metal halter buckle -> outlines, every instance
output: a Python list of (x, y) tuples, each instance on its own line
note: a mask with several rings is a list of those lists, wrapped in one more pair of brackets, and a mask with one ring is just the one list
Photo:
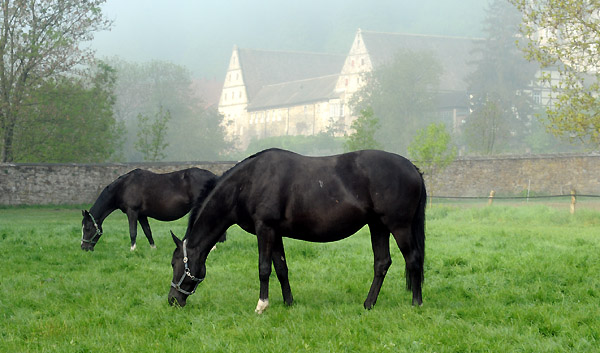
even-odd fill
[[(188, 260), (186, 247), (187, 243), (187, 239), (184, 239), (183, 244), (183, 261), (185, 269), (178, 283), (171, 281), (171, 286), (181, 293), (188, 295), (194, 294), (196, 290), (198, 285), (205, 279), (203, 278), (199, 279), (192, 275), (188, 266)], [(196, 282), (194, 289), (190, 292), (185, 290), (180, 287), (186, 276), (192, 280)]]

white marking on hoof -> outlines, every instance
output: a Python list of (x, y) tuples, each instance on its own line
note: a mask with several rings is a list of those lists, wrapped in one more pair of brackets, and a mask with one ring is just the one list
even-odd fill
[(131, 246), (130, 251), (134, 251), (136, 248), (136, 244), (135, 244)]
[(263, 300), (259, 298), (257, 306), (254, 313), (261, 314), (266, 310), (269, 305), (269, 303), (268, 299)]
[(156, 249), (156, 245), (155, 244), (151, 244), (153, 245), (150, 245), (151, 249)]

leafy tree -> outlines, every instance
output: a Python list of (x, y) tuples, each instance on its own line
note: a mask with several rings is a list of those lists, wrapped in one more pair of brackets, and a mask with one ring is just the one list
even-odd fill
[(518, 11), (505, 0), (495, 0), (490, 3), (484, 24), (485, 24), (486, 39), (476, 43), (475, 55), (478, 59), (474, 62), (476, 69), (468, 78), (473, 113), (464, 126), (466, 143), (474, 151), (486, 154), (496, 153), (499, 147), (516, 150), (524, 149), (525, 136), (531, 133), (530, 129), (533, 115), (533, 104), (531, 94), (524, 92), (535, 78), (537, 66), (528, 62), (515, 44), (515, 37), (518, 33), (521, 19)]
[(93, 32), (108, 28), (110, 23), (103, 17), (100, 6), (106, 0), (90, 0), (86, 1), (72, 0), (3, 0), (1, 4), (0, 45), (0, 126), (2, 152), (1, 162), (12, 162), (15, 157), (14, 144), (16, 127), (26, 115), (20, 113), (26, 100), (31, 102), (35, 95), (34, 91), (52, 81), (61, 82), (60, 77), (73, 71), (81, 65), (87, 63), (91, 56), (91, 49), (81, 49), (79, 44), (92, 39)]
[(114, 69), (101, 62), (79, 76), (50, 78), (30, 93), (22, 103), (14, 129), (13, 162), (104, 162), (119, 156), (123, 132), (121, 127), (115, 121), (112, 110), (114, 101), (113, 93), (115, 80)]
[(435, 119), (437, 94), (440, 79), (443, 69), (438, 60), (430, 52), (414, 52), (406, 51), (400, 53), (389, 63), (380, 67), (365, 75), (366, 84), (357, 92), (353, 95), (349, 104), (353, 111), (361, 111), (371, 107), (374, 113), (380, 120), (381, 127), (375, 135), (378, 141), (383, 141), (383, 147), (388, 150), (400, 153), (405, 153), (408, 143), (419, 128), (426, 126), (428, 121)]
[(156, 115), (161, 107), (170, 112), (171, 118), (168, 123), (168, 132), (165, 139), (170, 143), (164, 150), (165, 158), (171, 160), (213, 160), (218, 158), (231, 147), (231, 143), (226, 140), (226, 135), (221, 123), (223, 118), (215, 109), (203, 106), (201, 98), (194, 95), (190, 71), (184, 67), (163, 61), (153, 61), (146, 63), (130, 63), (114, 57), (111, 61), (118, 71), (115, 112), (117, 118), (124, 123), (130, 137), (126, 142), (127, 160), (132, 161), (138, 160), (142, 157), (134, 149), (138, 115), (151, 116)]
[(142, 154), (144, 161), (156, 162), (164, 159), (166, 156), (164, 152), (169, 144), (166, 140), (167, 130), (167, 125), (171, 118), (170, 111), (165, 111), (161, 107), (159, 111), (155, 116), (155, 119), (151, 122), (148, 116), (141, 114), (137, 115), (139, 129), (137, 133), (137, 140), (134, 147)]
[(366, 109), (362, 110), (357, 118), (351, 123), (351, 128), (354, 132), (347, 137), (344, 143), (344, 151), (353, 151), (365, 149), (381, 149), (382, 145), (376, 140), (375, 135), (379, 126), (379, 120), (374, 115), (372, 107), (367, 107)]
[(469, 122), (463, 128), (464, 137), (468, 145), (472, 151), (487, 155), (493, 154), (497, 152), (499, 147), (506, 146), (510, 136), (509, 120), (507, 118), (512, 112), (506, 112), (502, 105), (501, 101), (498, 99), (489, 98), (486, 102), (471, 114), (469, 118)]
[(216, 160), (222, 158), (233, 148), (233, 144), (227, 139), (225, 130), (222, 124), (223, 116), (217, 111), (216, 107), (203, 108), (199, 104), (191, 108), (188, 115), (181, 116), (179, 122), (170, 125), (169, 139), (173, 142), (166, 151), (172, 160), (198, 160), (205, 161)]
[(418, 163), (421, 170), (426, 174), (433, 176), (445, 169), (456, 157), (457, 153), (456, 147), (452, 145), (451, 139), (451, 134), (447, 131), (446, 126), (442, 123), (432, 123), (423, 129), (419, 129), (414, 139), (408, 147), (408, 151), (409, 157)]
[[(600, 57), (598, 53), (600, 46), (600, 0), (542, 0), (538, 1), (518, 0), (509, 0), (524, 15), (520, 33), (529, 41), (520, 41), (521, 46), (529, 59), (539, 62), (548, 71), (543, 77), (544, 82), (551, 86), (553, 94), (552, 104), (547, 107), (548, 125), (551, 132), (558, 136), (563, 136), (596, 146), (600, 146), (600, 115), (598, 111), (600, 104)], [(559, 74), (552, 77), (552, 70)]]

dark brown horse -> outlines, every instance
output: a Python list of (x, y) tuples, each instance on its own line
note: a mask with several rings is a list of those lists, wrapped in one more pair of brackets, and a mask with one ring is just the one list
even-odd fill
[(105, 187), (89, 211), (83, 210), (81, 249), (86, 250), (92, 250), (102, 234), (102, 223), (114, 210), (119, 209), (128, 216), (131, 244), (131, 250), (136, 249), (137, 223), (139, 222), (151, 246), (155, 246), (148, 220), (148, 217), (163, 221), (172, 221), (180, 218), (187, 214), (195, 203), (203, 200), (215, 185), (217, 178), (212, 172), (197, 168), (190, 168), (184, 170), (163, 174), (157, 174), (146, 170), (136, 169), (120, 177)]
[(313, 242), (331, 242), (349, 237), (365, 225), (369, 226), (374, 257), (374, 278), (363, 307), (370, 308), (375, 304), (386, 273), (391, 263), (388, 237), (392, 234), (405, 259), (407, 288), (412, 291), (412, 305), (421, 305), (425, 241), (425, 219), (426, 191), (422, 175), (410, 161), (398, 155), (381, 151), (367, 150), (326, 157), (307, 157), (283, 150), (271, 149), (252, 156), (239, 163), (223, 175), (202, 205), (192, 210), (183, 242), (172, 234), (176, 247), (172, 257), (173, 277), (168, 299), (169, 303), (184, 306), (189, 295), (195, 292), (197, 286), (206, 276), (205, 262), (211, 248), (230, 225), (237, 224), (246, 231), (256, 235), (258, 240), (260, 293), (256, 313), (262, 313), (268, 305), (269, 278), (273, 264), (280, 283), (285, 304), (291, 305), (293, 300), (288, 278), (288, 272), (282, 236)]

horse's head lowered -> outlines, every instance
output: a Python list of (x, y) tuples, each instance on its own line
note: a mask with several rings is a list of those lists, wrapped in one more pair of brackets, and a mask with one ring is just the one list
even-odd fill
[(171, 306), (175, 304), (181, 307), (186, 306), (186, 301), (188, 296), (194, 293), (199, 283), (203, 281), (205, 277), (206, 269), (204, 264), (198, 265), (199, 252), (195, 249), (189, 249), (187, 246), (187, 239), (181, 241), (171, 232), (172, 237), (176, 245), (173, 255), (171, 264), (173, 269), (173, 277), (169, 294), (168, 301)]
[(94, 217), (90, 212), (86, 210), (82, 210), (82, 217), (83, 215), (82, 224), (82, 230), (81, 249), (87, 251), (93, 251), (95, 245), (101, 236), (102, 234), (102, 226), (98, 224)]

